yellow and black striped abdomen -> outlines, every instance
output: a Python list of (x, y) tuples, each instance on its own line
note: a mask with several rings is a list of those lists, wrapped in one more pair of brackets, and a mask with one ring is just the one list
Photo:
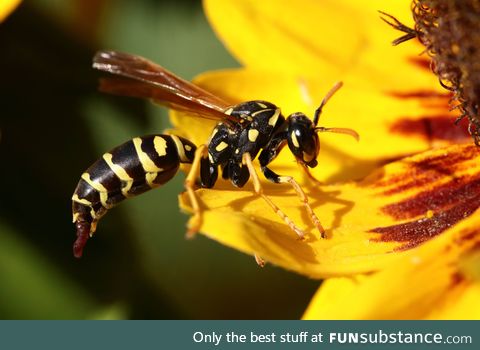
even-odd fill
[(181, 163), (192, 163), (196, 147), (189, 140), (173, 135), (151, 135), (135, 138), (121, 145), (106, 153), (83, 173), (72, 197), (73, 222), (76, 223), (77, 233), (77, 240), (74, 246), (74, 256), (81, 256), (83, 247), (96, 228), (97, 221), (112, 207), (127, 198), (135, 196), (166, 183), (175, 175)]

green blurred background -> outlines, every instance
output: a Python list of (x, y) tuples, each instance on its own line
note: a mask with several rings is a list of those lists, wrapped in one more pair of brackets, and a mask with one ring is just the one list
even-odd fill
[(135, 136), (160, 132), (168, 126), (167, 111), (145, 101), (104, 95), (96, 91), (98, 73), (91, 69), (91, 58), (97, 49), (116, 49), (148, 57), (188, 80), (203, 71), (238, 66), (216, 37), (206, 21), (199, 1), (153, 1), (37, 0), (24, 2), (0, 27), (0, 128), (1, 190), (0, 245), (0, 318), (5, 319), (286, 319), (299, 318), (319, 283), (268, 265), (262, 269), (255, 264), (254, 259), (198, 235), (193, 241), (184, 239), (186, 216), (178, 210), (177, 195), (182, 191), (183, 173), (166, 186), (126, 202), (110, 212), (100, 223), (98, 234), (88, 243), (83, 259), (73, 259), (74, 226), (71, 222), (71, 196), (81, 173), (104, 152)]

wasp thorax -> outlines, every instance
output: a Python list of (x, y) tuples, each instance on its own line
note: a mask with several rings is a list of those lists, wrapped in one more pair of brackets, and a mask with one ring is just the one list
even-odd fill
[(319, 151), (320, 145), (318, 136), (315, 130), (315, 127), (312, 121), (302, 113), (294, 113), (288, 117), (288, 124), (287, 135), (288, 145), (291, 151), (299, 161), (313, 168), (318, 164), (316, 159)]

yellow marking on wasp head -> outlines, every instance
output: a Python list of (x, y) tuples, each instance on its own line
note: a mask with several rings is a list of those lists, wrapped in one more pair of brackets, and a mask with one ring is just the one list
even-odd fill
[(189, 145), (187, 144), (184, 146), (186, 151), (191, 151), (192, 149), (193, 148)]
[(272, 117), (269, 118), (268, 124), (271, 126), (275, 126), (276, 123), (281, 112), (279, 108), (277, 108), (272, 116)]
[(220, 142), (216, 147), (215, 150), (219, 152), (220, 152), (227, 148), (228, 146), (229, 145), (225, 142), (224, 141)]
[(153, 141), (155, 150), (157, 152), (158, 156), (165, 156), (167, 153), (167, 142), (164, 138), (159, 136), (155, 136)]
[(252, 129), (248, 131), (248, 138), (251, 143), (252, 141), (252, 143), (256, 141), (256, 140), (259, 135), (259, 131), (255, 129)]
[(137, 155), (142, 166), (145, 172), (159, 172), (163, 170), (155, 165), (155, 164), (149, 156), (141, 149), (142, 139), (138, 137), (132, 139)]
[(292, 130), (291, 136), (292, 142), (295, 147), (298, 148), (300, 147), (297, 137), (294, 130), (293, 132)]

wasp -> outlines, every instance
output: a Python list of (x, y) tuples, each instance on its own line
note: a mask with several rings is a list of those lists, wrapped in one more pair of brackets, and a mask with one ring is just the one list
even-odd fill
[(156, 103), (203, 118), (218, 121), (205, 145), (197, 145), (186, 139), (173, 134), (159, 134), (136, 137), (104, 154), (82, 174), (72, 198), (73, 221), (76, 227), (76, 240), (74, 244), (74, 256), (81, 257), (85, 244), (95, 231), (99, 219), (110, 209), (124, 200), (160, 186), (174, 177), (182, 163), (192, 164), (184, 183), (194, 212), (186, 234), (192, 235), (198, 231), (201, 225), (201, 209), (195, 191), (197, 181), (202, 188), (213, 188), (218, 178), (220, 169), (223, 178), (241, 189), (251, 177), (255, 193), (302, 239), (305, 233), (263, 192), (261, 183), (253, 162), (258, 157), (261, 171), (267, 180), (280, 184), (288, 184), (293, 187), (313, 224), (324, 238), (325, 231), (308, 201), (306, 194), (292, 176), (280, 176), (268, 167), (286, 145), (302, 168), (313, 178), (308, 169), (318, 166), (317, 157), (320, 147), (318, 132), (331, 132), (347, 134), (358, 140), (358, 134), (353, 130), (345, 128), (327, 128), (317, 126), (323, 107), (331, 96), (342, 86), (338, 82), (325, 97), (315, 112), (313, 120), (302, 113), (294, 113), (285, 118), (278, 107), (272, 103), (261, 100), (249, 101), (233, 105), (191, 83), (176, 76), (159, 65), (139, 56), (113, 51), (100, 51), (93, 58), (93, 68), (111, 74), (100, 80), (100, 90), (107, 93), (151, 99)]

